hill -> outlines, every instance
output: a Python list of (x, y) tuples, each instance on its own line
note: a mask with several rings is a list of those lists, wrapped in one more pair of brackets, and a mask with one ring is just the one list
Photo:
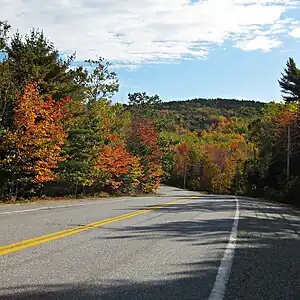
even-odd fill
[(202, 130), (210, 126), (212, 121), (221, 117), (228, 119), (234, 118), (239, 119), (250, 120), (258, 118), (261, 114), (261, 110), (266, 104), (262, 102), (247, 100), (225, 99), (220, 98), (212, 99), (198, 98), (184, 101), (174, 101), (164, 102), (160, 105), (162, 110), (166, 110), (175, 115), (178, 121), (185, 125), (189, 130)]

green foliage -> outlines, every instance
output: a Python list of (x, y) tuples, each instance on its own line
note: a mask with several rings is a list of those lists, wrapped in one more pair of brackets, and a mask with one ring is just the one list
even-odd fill
[(72, 186), (93, 186), (97, 182), (99, 175), (99, 171), (94, 168), (94, 162), (99, 154), (99, 148), (105, 145), (107, 135), (117, 135), (121, 140), (129, 120), (124, 114), (121, 118), (122, 108), (117, 105), (113, 105), (107, 100), (103, 99), (87, 105), (76, 106), (78, 115), (77, 117), (72, 119), (70, 123), (66, 125), (69, 134), (66, 146), (64, 150), (68, 157), (68, 158), (61, 166), (60, 171), (62, 181)]
[(110, 72), (109, 68), (110, 64), (109, 62), (105, 61), (105, 59), (100, 57), (97, 61), (93, 60), (86, 60), (85, 62), (89, 64), (89, 65), (92, 70), (87, 76), (86, 83), (86, 96), (88, 104), (91, 104), (99, 100), (104, 99), (110, 99), (119, 89), (119, 85), (117, 77), (115, 72)]
[[(264, 104), (260, 102), (250, 101), (241, 101), (233, 99), (192, 99), (194, 100), (165, 102), (160, 105), (162, 110), (167, 110), (186, 128), (192, 131), (199, 131), (204, 130), (210, 127), (217, 117), (224, 117), (228, 119), (236, 118), (237, 122), (241, 122), (243, 128), (241, 133), (246, 130), (249, 120), (253, 120), (260, 116), (260, 111), (264, 106)], [(239, 127), (234, 127), (233, 130), (240, 130)]]

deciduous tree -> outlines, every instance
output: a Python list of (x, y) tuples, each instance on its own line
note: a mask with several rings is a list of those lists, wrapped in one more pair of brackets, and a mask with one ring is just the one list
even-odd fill
[(55, 102), (50, 96), (44, 102), (40, 96), (36, 84), (30, 84), (25, 87), (24, 93), (19, 98), (14, 114), (14, 120), (12, 129), (7, 131), (2, 137), (0, 149), (0, 164), (2, 172), (15, 184), (20, 181), (46, 182), (57, 179), (54, 170), (58, 168), (58, 163), (66, 159), (61, 154), (61, 148), (64, 144), (67, 135), (63, 127), (62, 122), (67, 116), (66, 103), (71, 100), (67, 98)]

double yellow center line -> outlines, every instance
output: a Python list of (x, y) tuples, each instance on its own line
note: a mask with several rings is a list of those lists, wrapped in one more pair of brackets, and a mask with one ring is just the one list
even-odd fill
[(185, 201), (186, 200), (176, 200), (178, 201), (173, 201), (156, 206), (152, 206), (151, 208), (140, 210), (130, 213), (110, 218), (101, 221), (95, 222), (80, 226), (44, 235), (34, 238), (22, 241), (7, 245), (0, 246), (0, 257), (5, 255), (23, 250), (32, 247), (63, 238), (70, 236), (92, 229), (96, 228), (118, 221), (131, 218), (140, 215), (174, 204)]

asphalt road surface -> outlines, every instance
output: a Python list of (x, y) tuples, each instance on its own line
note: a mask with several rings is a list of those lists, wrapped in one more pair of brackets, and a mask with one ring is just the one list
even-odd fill
[(71, 204), (41, 205), (32, 204), (0, 206), (0, 299), (126, 299), (130, 300), (159, 299), (207, 299), (211, 300), (232, 299), (300, 299), (300, 213), (291, 207), (239, 197), (204, 195), (163, 186), (158, 197), (130, 197), (76, 202)]

